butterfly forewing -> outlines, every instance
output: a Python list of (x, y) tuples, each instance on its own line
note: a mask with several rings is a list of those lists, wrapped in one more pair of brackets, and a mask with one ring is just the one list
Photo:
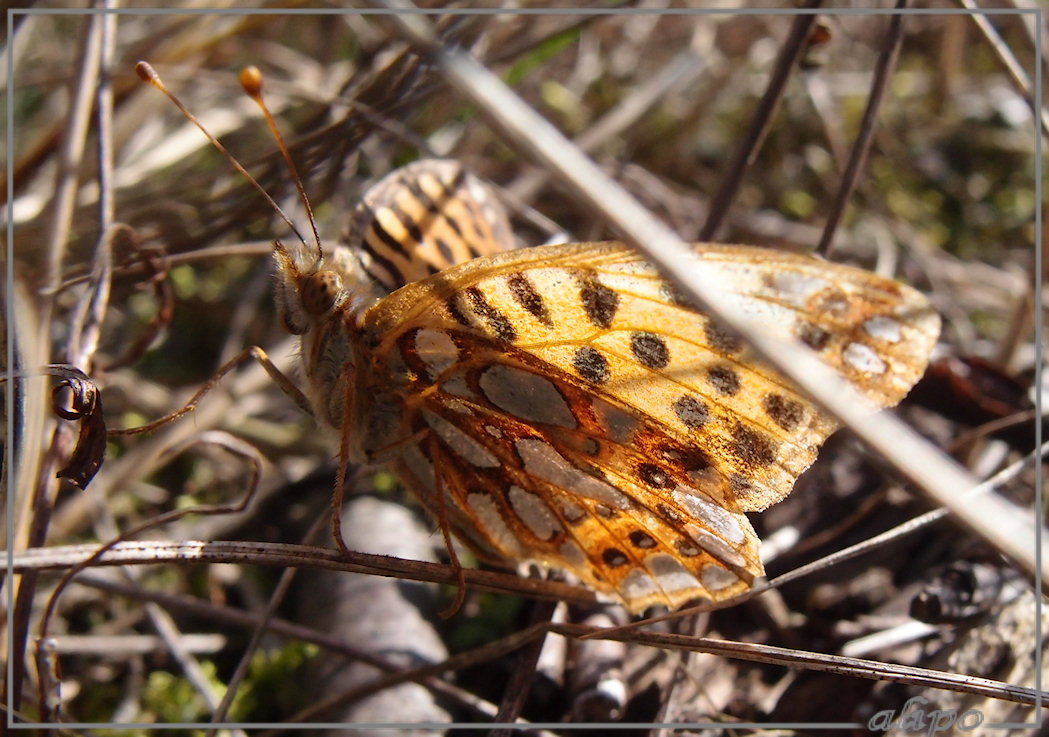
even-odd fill
[[(835, 424), (781, 377), (748, 354), (742, 341), (685, 303), (651, 266), (622, 245), (593, 243), (536, 248), (470, 261), (398, 290), (362, 315), (362, 337), (373, 365), (358, 377), (354, 426), (375, 428), (363, 450), (366, 457), (390, 456), (432, 509), (435, 494), (445, 494), (453, 527), (479, 551), (512, 562), (536, 560), (571, 570), (596, 589), (616, 594), (635, 612), (657, 601), (674, 606), (693, 598), (723, 599), (745, 590), (762, 570), (754, 532), (741, 512), (762, 509), (786, 495)], [(701, 244), (690, 268), (701, 268), (726, 288), (724, 296), (775, 333), (804, 341), (857, 386), (877, 407), (897, 403), (921, 374), (938, 333), (939, 319), (917, 291), (870, 273), (801, 256), (754, 248)], [(419, 445), (403, 444), (408, 436), (420, 438)]]

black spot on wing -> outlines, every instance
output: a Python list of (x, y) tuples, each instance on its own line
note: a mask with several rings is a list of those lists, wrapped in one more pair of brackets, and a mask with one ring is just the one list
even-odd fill
[(435, 246), (445, 262), (445, 268), (456, 263), (456, 258), (451, 246), (442, 238), (438, 237), (434, 239)]
[(739, 336), (725, 327), (711, 320), (706, 320), (704, 327), (704, 332), (706, 340), (709, 346), (715, 350), (723, 354), (735, 354), (742, 350), (744, 344)]
[(687, 473), (703, 471), (712, 466), (710, 458), (702, 449), (694, 446), (680, 446), (661, 449), (669, 460)]
[(598, 351), (592, 347), (584, 346), (577, 350), (573, 357), (573, 366), (579, 375), (591, 383), (600, 384), (606, 382), (609, 377), (609, 365), (607, 359)]
[(595, 274), (590, 272), (581, 272), (578, 277), (580, 301), (589, 321), (596, 326), (606, 329), (611, 326), (619, 306), (619, 297), (617, 293), (600, 282)]
[(419, 226), (418, 222), (405, 212), (396, 204), (392, 204), (390, 208), (415, 244), (419, 244), (423, 242), (423, 234)]
[(631, 337), (631, 347), (634, 357), (643, 365), (652, 369), (662, 369), (670, 363), (669, 351), (665, 339), (661, 336), (647, 332), (635, 332)]
[(673, 408), (678, 417), (686, 427), (694, 430), (700, 428), (709, 420), (710, 416), (708, 408), (698, 399), (691, 395), (682, 395), (673, 403)]
[(799, 326), (797, 336), (799, 340), (813, 350), (819, 352), (827, 345), (831, 336), (829, 332), (811, 323), (804, 323)]
[(466, 315), (460, 306), (460, 295), (454, 295), (445, 301), (446, 308), (450, 316), (461, 325), (469, 327), (472, 323)]
[(496, 308), (489, 304), (482, 290), (475, 286), (465, 289), (464, 295), (472, 311), (481, 318), (496, 335), (501, 340), (505, 342), (514, 342), (517, 338), (517, 332), (510, 320)]
[(796, 428), (804, 418), (804, 406), (800, 403), (783, 395), (770, 393), (765, 395), (763, 399), (763, 407), (767, 415), (784, 430), (790, 431)]
[(418, 179), (411, 177), (405, 177), (404, 184), (415, 199), (419, 201), (427, 211), (433, 214), (439, 213), (440, 209), (440, 205), (432, 199), (428, 193), (420, 186)]
[(514, 300), (524, 309), (546, 326), (552, 328), (553, 324), (546, 302), (526, 275), (520, 272), (516, 272), (507, 277), (507, 285)]
[(653, 488), (662, 489), (672, 488), (675, 485), (666, 472), (656, 464), (648, 463), (642, 463), (638, 468), (638, 475), (645, 484)]
[(639, 549), (651, 549), (656, 547), (657, 545), (656, 541), (647, 532), (640, 530), (633, 530), (628, 536), (632, 544)]
[(734, 448), (738, 457), (748, 465), (759, 466), (768, 466), (776, 461), (776, 445), (766, 434), (737, 422), (732, 428), (732, 436), (735, 443)]
[[(376, 237), (390, 250), (403, 256), (409, 259), (409, 254), (405, 245), (392, 235), (382, 226), (374, 212), (371, 212), (370, 223), (371, 221), (371, 230)], [(374, 253), (373, 249), (368, 250)]]
[(741, 380), (737, 371), (726, 365), (716, 365), (709, 368), (707, 372), (707, 381), (712, 386), (721, 394), (727, 396), (732, 396), (739, 392), (741, 385)]

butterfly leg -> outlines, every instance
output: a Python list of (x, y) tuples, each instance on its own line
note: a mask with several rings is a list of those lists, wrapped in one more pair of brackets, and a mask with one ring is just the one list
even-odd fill
[[(466, 590), (465, 572), (457, 555), (452, 541), (442, 480), (438, 473), (436, 480), (436, 511), (443, 538), (457, 582), (457, 595), (451, 605), (438, 614), (443, 619), (448, 619), (456, 614), (464, 602)], [(346, 546), (342, 533), (341, 512), (345, 495), (344, 491), (350, 463), (349, 456), (350, 441), (353, 430), (351, 422), (343, 422), (340, 434), (340, 443), (339, 464), (332, 501), (332, 534), (337, 547), (343, 554), (350, 555), (351, 551)], [(349, 417), (351, 412), (354, 388), (351, 381), (345, 383), (345, 391), (343, 417)], [(417, 438), (413, 436), (405, 441), (417, 442)]]
[(140, 426), (107, 431), (109, 436), (125, 436), (141, 434), (152, 431), (193, 411), (205, 395), (218, 385), (222, 378), (232, 370), (248, 359), (256, 361), (291, 400), (308, 415), (313, 416), (313, 410), (307, 397), (291, 380), (276, 367), (263, 349), (257, 346), (252, 346), (239, 353), (220, 367), (216, 374), (179, 409), (156, 420)]
[[(352, 423), (343, 419), (340, 435), (339, 463), (332, 500), (332, 534), (339, 551), (348, 556), (352, 554), (346, 545), (342, 534), (341, 515), (344, 498), (344, 488), (348, 474), (350, 441), (352, 430)], [(351, 416), (353, 386), (351, 381), (345, 381), (343, 417), (347, 418)]]
[(436, 482), (436, 491), (438, 520), (444, 541), (457, 581), (457, 592), (454, 601), (438, 615), (443, 619), (449, 619), (458, 612), (465, 600), (466, 588), (465, 573), (456, 553), (451, 536), (447, 513), (445, 497), (441, 475), (437, 473)]

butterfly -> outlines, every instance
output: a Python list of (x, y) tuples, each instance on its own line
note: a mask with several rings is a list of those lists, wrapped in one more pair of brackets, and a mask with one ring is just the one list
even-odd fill
[[(693, 600), (724, 601), (747, 591), (763, 572), (756, 533), (745, 515), (784, 499), (836, 424), (781, 375), (750, 354), (741, 338), (692, 305), (641, 256), (621, 243), (579, 243), (516, 249), (507, 217), (483, 183), (451, 161), (424, 160), (393, 172), (366, 192), (339, 247), (275, 242), (276, 304), (288, 331), (301, 337), (303, 369), (313, 415), (342, 436), (340, 480), (347, 464), (388, 464), (441, 523), (483, 558), (511, 566), (533, 562), (565, 570), (637, 613), (657, 603), (673, 608)], [(719, 299), (781, 337), (801, 341), (847, 378), (875, 408), (898, 404), (922, 375), (939, 334), (940, 318), (925, 297), (911, 287), (865, 271), (801, 255), (749, 246), (696, 244), (685, 269), (700, 269), (723, 289)], [(295, 168), (261, 96), (262, 74), (249, 67), (239, 77), (245, 92), (260, 104), (293, 174)], [(225, 153), (143, 61), (135, 72), (163, 92)]]
[[(515, 249), (508, 220), (486, 186), (452, 161), (424, 160), (393, 172), (366, 193), (340, 246), (276, 245), (277, 303), (288, 330), (301, 336), (304, 375), (317, 419), (342, 434), (349, 462), (387, 464), (438, 520), (482, 558), (513, 567), (532, 562), (563, 570), (636, 613), (658, 603), (673, 608), (693, 600), (722, 601), (746, 592), (763, 572), (756, 534), (746, 515), (784, 499), (836, 424), (778, 373), (752, 356), (740, 338), (694, 307), (640, 255), (621, 243), (576, 243)], [(940, 330), (940, 319), (923, 294), (892, 279), (807, 256), (750, 246), (696, 244), (687, 269), (702, 269), (723, 287), (722, 297), (782, 337), (800, 340), (849, 380), (876, 408), (898, 404), (923, 373)]]

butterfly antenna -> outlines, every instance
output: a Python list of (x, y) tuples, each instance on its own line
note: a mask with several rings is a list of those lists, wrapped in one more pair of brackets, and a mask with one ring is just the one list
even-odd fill
[[(138, 61), (135, 66), (136, 72), (141, 79), (163, 92), (188, 120), (201, 130), (211, 143), (257, 190), (304, 245), (309, 245), (296, 226), (264, 188), (237, 160), (200, 122), (164, 84), (151, 65), (144, 61)], [(307, 201), (307, 208), (315, 238), (317, 233), (311, 210)], [(288, 158), (287, 150), (278, 134), (278, 141), (286, 158)], [(293, 167), (292, 169), (299, 191), (304, 192)], [(264, 107), (270, 127), (274, 127), (268, 112)], [(261, 72), (258, 85), (261, 90)], [(320, 247), (318, 238), (318, 252)]]
[(323, 253), (313, 213), (312, 208), (297, 170), (276, 123), (262, 97), (263, 74), (256, 66), (247, 66), (239, 73), (239, 80), (244, 90), (259, 106), (276, 140), (289, 169), (305, 208), (313, 233), (318, 252), (318, 258), (322, 257)]

